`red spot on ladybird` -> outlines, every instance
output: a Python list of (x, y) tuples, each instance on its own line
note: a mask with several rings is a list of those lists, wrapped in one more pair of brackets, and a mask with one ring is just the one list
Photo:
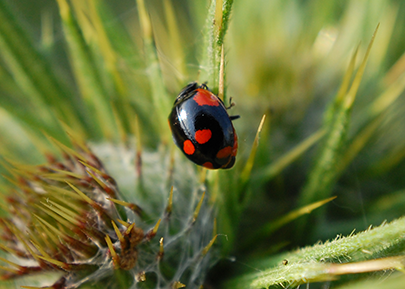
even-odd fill
[(183, 146), (183, 150), (187, 155), (191, 155), (194, 154), (195, 150), (195, 148), (193, 144), (190, 140), (186, 140), (185, 142), (184, 140)]
[(238, 139), (236, 134), (234, 130), (234, 145), (232, 149), (232, 156), (235, 157), (237, 153), (238, 147)]
[(233, 150), (233, 148), (229, 146), (226, 147), (222, 149), (216, 154), (216, 158), (221, 159), (225, 158), (230, 156)]
[(213, 169), (213, 164), (210, 162), (204, 162), (206, 163), (202, 164), (202, 166), (209, 169)]
[(211, 106), (219, 106), (220, 104), (219, 100), (218, 99), (214, 94), (207, 90), (203, 89), (196, 89), (197, 92), (193, 98), (197, 103), (200, 106), (206, 105)]
[(195, 137), (195, 139), (199, 144), (203, 144), (207, 142), (211, 139), (212, 135), (212, 133), (210, 129), (205, 129), (201, 130), (197, 130), (194, 137)]

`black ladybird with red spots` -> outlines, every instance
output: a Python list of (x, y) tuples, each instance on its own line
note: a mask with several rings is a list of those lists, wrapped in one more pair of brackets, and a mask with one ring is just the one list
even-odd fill
[(232, 121), (240, 116), (228, 116), (227, 109), (221, 99), (211, 92), (205, 84), (199, 86), (195, 81), (186, 86), (180, 93), (175, 100), (173, 108), (169, 116), (169, 123), (173, 136), (174, 142), (190, 160), (199, 165), (209, 169), (230, 169), (234, 164), (238, 146), (237, 136), (233, 126)]

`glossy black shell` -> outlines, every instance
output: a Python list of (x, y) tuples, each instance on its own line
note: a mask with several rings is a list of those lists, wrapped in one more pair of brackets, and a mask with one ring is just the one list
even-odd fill
[[(195, 82), (185, 87), (180, 93), (174, 102), (174, 106), (169, 116), (169, 123), (175, 144), (182, 150), (186, 157), (198, 165), (207, 166), (203, 164), (211, 163), (212, 167), (207, 168), (216, 169), (221, 168), (225, 169), (230, 168), (234, 165), (236, 152), (223, 158), (218, 158), (217, 155), (219, 151), (227, 147), (234, 149), (237, 145), (237, 137), (231, 120), (223, 103), (220, 99), (210, 92), (209, 93), (217, 99), (219, 105), (215, 106), (207, 105), (199, 105), (194, 99), (196, 95), (200, 93), (198, 89), (203, 89), (209, 91), (205, 84), (200, 86)], [(198, 143), (194, 138), (197, 130), (211, 129), (212, 135), (209, 141), (203, 144)], [(195, 148), (195, 152), (191, 155), (184, 152), (183, 148), (185, 140), (190, 140)]]

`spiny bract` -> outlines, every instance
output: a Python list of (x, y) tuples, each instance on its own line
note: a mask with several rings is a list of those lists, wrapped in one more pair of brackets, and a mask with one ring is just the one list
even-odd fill
[(214, 240), (214, 209), (204, 200), (205, 186), (196, 182), (195, 172), (189, 163), (179, 165), (171, 158), (166, 147), (162, 147), (156, 152), (138, 152), (131, 146), (101, 145), (89, 147), (77, 142), (72, 149), (54, 140), (63, 153), (62, 161), (49, 154), (47, 163), (39, 166), (22, 165), (9, 159), (7, 165), (12, 176), (9, 180), (12, 184), (7, 201), (8, 216), (1, 219), (2, 232), (0, 248), (8, 254), (3, 261), (9, 263), (8, 267), (2, 267), (1, 279), (5, 280), (40, 273), (54, 273), (53, 281), (49, 278), (36, 285), (23, 280), (23, 285), (48, 286), (55, 288), (77, 288), (83, 284), (101, 285), (105, 288), (141, 288), (167, 288), (199, 288), (207, 270), (213, 262), (208, 254)]

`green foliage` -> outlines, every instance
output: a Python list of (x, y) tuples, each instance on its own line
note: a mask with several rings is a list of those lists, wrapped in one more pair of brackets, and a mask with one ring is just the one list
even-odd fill
[[(389, 224), (384, 224), (376, 228), (371, 228), (364, 232), (357, 234), (352, 234), (347, 237), (338, 236), (333, 241), (329, 241), (322, 244), (317, 244), (311, 247), (307, 247), (285, 254), (277, 255), (278, 265), (270, 269), (266, 269), (270, 265), (268, 260), (263, 260), (254, 264), (256, 268), (260, 269), (260, 272), (248, 276), (244, 276), (243, 280), (235, 279), (226, 286), (229, 288), (266, 288), (277, 285), (295, 287), (307, 283), (335, 280), (338, 275), (362, 272), (368, 272), (376, 270), (370, 263), (369, 267), (365, 261), (365, 268), (362, 267), (363, 263), (354, 263), (361, 261), (402, 254), (405, 244), (403, 227), (405, 224), (405, 218), (401, 218)], [(386, 267), (379, 266), (383, 269), (402, 269), (404, 265), (405, 259), (402, 255), (395, 259), (387, 259)], [(345, 260), (352, 262), (352, 268), (344, 271), (338, 267), (345, 267)]]
[[(176, 254), (165, 249), (167, 259), (192, 280), (199, 280), (194, 284), (186, 284), (188, 289), (201, 283), (209, 267), (222, 256), (226, 260), (213, 267), (207, 281), (220, 288), (263, 288), (281, 285), (288, 286), (328, 281), (327, 286), (343, 288), (368, 288), (378, 281), (382, 288), (402, 288), (403, 277), (393, 274), (389, 277), (363, 274), (370, 271), (402, 270), (404, 230), (403, 225), (405, 153), (405, 104), (403, 100), (405, 84), (404, 46), (405, 4), (396, 0), (298, 1), (222, 0), (84, 1), (78, 0), (12, 1), (0, 1), (0, 137), (1, 173), (8, 171), (0, 182), (0, 190), (8, 196), (10, 176), (32, 174), (31, 167), (12, 168), (8, 163), (41, 164), (50, 156), (63, 156), (46, 138), (51, 138), (77, 149), (76, 139), (87, 143), (116, 181), (123, 200), (142, 205), (141, 219), (135, 218), (146, 231), (165, 213), (170, 187), (174, 186), (175, 225), (163, 227), (168, 247), (178, 238), (176, 249), (189, 246), (193, 252), (203, 252), (215, 231), (218, 235), (207, 259), (181, 254), (183, 262), (176, 263)], [(239, 138), (239, 150), (235, 168), (225, 171), (201, 170), (185, 160), (172, 143), (166, 117), (177, 94), (189, 81), (204, 82), (227, 103), (230, 96), (236, 104), (228, 113), (242, 116), (233, 122)], [(154, 267), (159, 244), (153, 243), (150, 248), (138, 249), (153, 265), (146, 282), (137, 284), (142, 288), (149, 288), (169, 285), (174, 272), (170, 266)], [(204, 190), (204, 212), (194, 234), (185, 229)], [(117, 279), (125, 281), (116, 288), (126, 288), (131, 275), (118, 270), (112, 276), (98, 279), (102, 283)], [(32, 286), (40, 286), (47, 277), (34, 276)], [(9, 198), (3, 196), (1, 205), (10, 212)], [(369, 225), (382, 224), (386, 219), (389, 223), (370, 230)], [(227, 262), (229, 256), (235, 256), (237, 262)], [(105, 233), (114, 238), (114, 231)], [(340, 276), (354, 274), (349, 278)]]

